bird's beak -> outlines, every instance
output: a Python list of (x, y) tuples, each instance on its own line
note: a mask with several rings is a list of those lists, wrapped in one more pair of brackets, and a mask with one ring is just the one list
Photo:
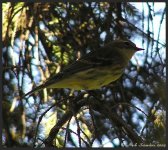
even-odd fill
[(143, 50), (145, 49), (136, 47), (136, 50), (139, 51)]

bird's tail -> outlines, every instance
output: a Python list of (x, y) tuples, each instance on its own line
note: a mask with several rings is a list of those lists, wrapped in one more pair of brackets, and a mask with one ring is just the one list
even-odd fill
[(43, 84), (39, 86), (34, 88), (34, 89), (24, 95), (23, 98), (29, 95), (33, 95), (32, 94), (45, 88), (45, 85)]
[(45, 88), (47, 88), (51, 86), (53, 84), (55, 84), (55, 78), (52, 79), (51, 77), (51, 79), (47, 81), (41, 85), (36, 87), (32, 90), (24, 95), (23, 97), (25, 97), (34, 93), (35, 92), (37, 92)]

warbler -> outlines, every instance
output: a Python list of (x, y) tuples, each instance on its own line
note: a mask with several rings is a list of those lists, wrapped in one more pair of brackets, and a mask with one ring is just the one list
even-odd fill
[(85, 55), (68, 66), (65, 69), (54, 76), (50, 78), (43, 84), (35, 88), (31, 91), (24, 95), (24, 97), (45, 88), (68, 88), (76, 90), (91, 90), (98, 89), (120, 78), (120, 77), (123, 73), (129, 61), (136, 51), (144, 50), (144, 49), (136, 47), (134, 43), (129, 40), (115, 40), (100, 48)]

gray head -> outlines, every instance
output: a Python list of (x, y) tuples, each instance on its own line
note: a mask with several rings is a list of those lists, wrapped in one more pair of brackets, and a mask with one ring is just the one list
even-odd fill
[(118, 48), (121, 49), (127, 50), (125, 49), (132, 50), (134, 52), (142, 50), (144, 50), (144, 49), (136, 47), (136, 45), (132, 42), (129, 40), (115, 40), (114, 42), (113, 40), (113, 45)]
[(131, 58), (135, 52), (142, 50), (144, 50), (144, 49), (136, 47), (136, 45), (132, 42), (129, 40), (113, 40), (115, 41), (111, 42), (111, 46), (109, 46), (113, 49), (114, 49), (122, 55), (124, 59), (125, 58), (127, 60), (131, 59)]

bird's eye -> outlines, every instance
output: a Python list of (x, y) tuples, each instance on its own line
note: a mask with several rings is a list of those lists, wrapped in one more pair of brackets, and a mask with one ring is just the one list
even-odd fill
[(128, 46), (131, 44), (128, 42), (124, 42), (125, 45)]

